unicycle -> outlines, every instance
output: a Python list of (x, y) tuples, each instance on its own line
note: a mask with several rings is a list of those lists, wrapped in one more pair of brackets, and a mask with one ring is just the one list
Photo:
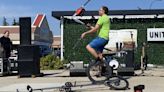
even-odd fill
[(90, 63), (86, 70), (87, 75), (90, 81), (94, 84), (104, 83), (106, 81), (112, 76), (112, 71), (111, 67), (106, 63), (108, 62), (100, 61), (94, 61), (90, 62)]
[(100, 61), (93, 61), (89, 63), (89, 65), (86, 70), (87, 75), (90, 81), (94, 84), (101, 84), (101, 83), (105, 84), (105, 85), (110, 87), (111, 89), (118, 90), (124, 90), (128, 88), (129, 86), (129, 82), (124, 78), (120, 76), (114, 75), (113, 72), (113, 68), (114, 67), (110, 66), (109, 62), (107, 62), (107, 58), (105, 57), (103, 58), (106, 60)]

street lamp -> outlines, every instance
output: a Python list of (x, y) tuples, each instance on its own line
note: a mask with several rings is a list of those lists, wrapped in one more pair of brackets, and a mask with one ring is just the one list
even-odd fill
[(150, 9), (151, 9), (153, 4), (158, 1), (163, 1), (161, 0), (153, 0), (150, 5), (149, 8)]

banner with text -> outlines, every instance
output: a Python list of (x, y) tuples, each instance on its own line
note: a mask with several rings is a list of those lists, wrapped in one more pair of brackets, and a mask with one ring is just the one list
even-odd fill
[(147, 41), (164, 41), (164, 28), (148, 28), (147, 31)]
[(117, 48), (117, 44), (119, 48), (126, 49), (131, 49), (133, 45), (135, 49), (137, 46), (137, 29), (121, 29), (119, 30), (110, 30), (109, 37), (109, 41), (107, 45), (104, 47), (110, 49), (112, 53), (113, 50), (114, 52), (118, 50), (116, 50)]

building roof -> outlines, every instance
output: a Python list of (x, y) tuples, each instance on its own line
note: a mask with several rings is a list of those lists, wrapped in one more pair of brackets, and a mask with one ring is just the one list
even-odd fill
[[(31, 33), (32, 41), (35, 41), (35, 43), (43, 44), (44, 45), (49, 45), (49, 47), (52, 43), (53, 39), (53, 35), (49, 27), (48, 22), (45, 15), (43, 14), (38, 14), (35, 19), (32, 25), (31, 26), (32, 35)], [(7, 29), (10, 33), (10, 39), (15, 42), (13, 43), (15, 44), (19, 44), (20, 38), (20, 29), (19, 25), (17, 26), (0, 26), (0, 37), (3, 36), (4, 33)]]
[[(164, 15), (164, 9), (150, 9), (152, 10), (148, 9), (144, 9), (146, 10), (111, 10), (109, 11), (109, 15), (114, 16), (121, 16), (136, 15)], [(71, 16), (76, 12), (74, 11), (52, 11), (52, 16), (55, 18), (60, 20), (60, 17), (63, 16)], [(98, 11), (87, 11), (85, 12), (84, 12), (83, 16), (98, 16)]]
[(46, 15), (40, 14), (38, 14), (34, 21), (32, 25), (34, 26), (38, 26), (36, 27), (40, 26), (45, 16)]
[[(32, 32), (35, 32), (36, 27), (40, 27), (41, 23), (42, 23), (44, 18), (45, 18), (45, 15), (43, 14), (39, 14), (35, 17), (35, 21), (34, 19), (32, 26), (31, 24)], [(19, 33), (20, 29), (19, 28), (21, 27), (17, 26), (0, 26), (0, 34), (2, 34), (7, 30), (11, 32), (9, 33)]]

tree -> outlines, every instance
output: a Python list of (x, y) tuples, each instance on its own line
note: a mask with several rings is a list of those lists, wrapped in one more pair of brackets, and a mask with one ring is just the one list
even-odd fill
[(14, 17), (12, 25), (14, 26), (19, 25), (19, 24)]
[(9, 24), (7, 21), (7, 20), (4, 16), (3, 21), (3, 26), (8, 26)]

